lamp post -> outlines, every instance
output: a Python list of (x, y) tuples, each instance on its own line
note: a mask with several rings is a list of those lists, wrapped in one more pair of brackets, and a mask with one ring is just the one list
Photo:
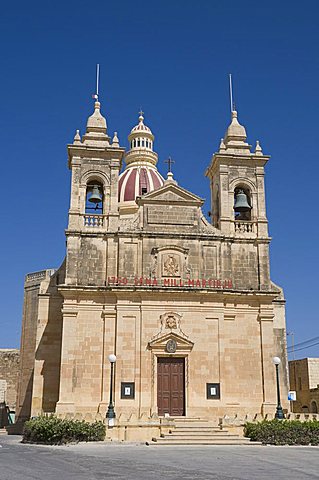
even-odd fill
[(279, 366), (281, 362), (280, 358), (278, 357), (273, 357), (273, 364), (275, 365), (276, 369), (276, 373), (277, 393), (277, 405), (276, 409), (275, 418), (279, 419), (283, 419), (285, 418), (281, 404), (280, 395), (279, 375)]
[(114, 354), (110, 354), (108, 357), (111, 366), (110, 383), (110, 393), (108, 409), (106, 414), (106, 418), (108, 418), (108, 425), (113, 427), (114, 423), (114, 419), (116, 416), (114, 409), (113, 400), (113, 377), (114, 365), (116, 361), (116, 357)]

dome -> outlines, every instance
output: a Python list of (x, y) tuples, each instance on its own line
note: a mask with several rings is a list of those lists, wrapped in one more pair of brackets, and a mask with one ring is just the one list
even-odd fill
[(151, 129), (142, 122), (144, 122), (144, 118), (142, 114), (144, 112), (140, 112), (139, 121), (138, 125), (134, 126), (131, 131), (131, 134), (143, 132), (143, 133), (146, 132), (152, 135)]
[(135, 201), (136, 197), (141, 196), (164, 185), (164, 180), (155, 167), (148, 165), (133, 165), (123, 171), (119, 178), (119, 203), (126, 202)]

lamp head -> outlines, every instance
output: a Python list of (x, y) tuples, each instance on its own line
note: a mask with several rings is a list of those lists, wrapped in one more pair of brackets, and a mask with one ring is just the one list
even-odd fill
[(110, 354), (108, 357), (110, 363), (115, 363), (116, 361), (116, 356), (114, 354)]
[(281, 363), (281, 359), (279, 357), (275, 356), (272, 360), (274, 365), (279, 365)]

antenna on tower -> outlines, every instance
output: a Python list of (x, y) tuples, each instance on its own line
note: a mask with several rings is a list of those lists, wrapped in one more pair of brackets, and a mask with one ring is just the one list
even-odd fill
[(97, 101), (98, 101), (99, 95), (99, 74), (100, 66), (98, 63), (96, 66), (96, 93), (91, 97), (93, 98)]
[(232, 74), (229, 74), (229, 81), (230, 97), (230, 103), (231, 111), (232, 113), (235, 109), (234, 103), (233, 100), (233, 95), (232, 78)]

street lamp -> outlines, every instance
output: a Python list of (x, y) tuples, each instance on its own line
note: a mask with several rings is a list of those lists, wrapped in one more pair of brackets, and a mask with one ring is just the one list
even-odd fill
[(281, 362), (280, 358), (278, 357), (273, 357), (273, 364), (275, 365), (276, 369), (276, 373), (277, 393), (277, 405), (276, 409), (275, 418), (279, 419), (283, 419), (285, 418), (281, 404), (280, 395), (279, 375), (279, 366)]
[(113, 375), (114, 365), (116, 361), (116, 357), (113, 353), (108, 356), (109, 361), (111, 365), (110, 384), (110, 393), (108, 409), (106, 414), (106, 418), (108, 418), (108, 425), (110, 426), (114, 426), (114, 419), (116, 416), (114, 409), (113, 400)]

